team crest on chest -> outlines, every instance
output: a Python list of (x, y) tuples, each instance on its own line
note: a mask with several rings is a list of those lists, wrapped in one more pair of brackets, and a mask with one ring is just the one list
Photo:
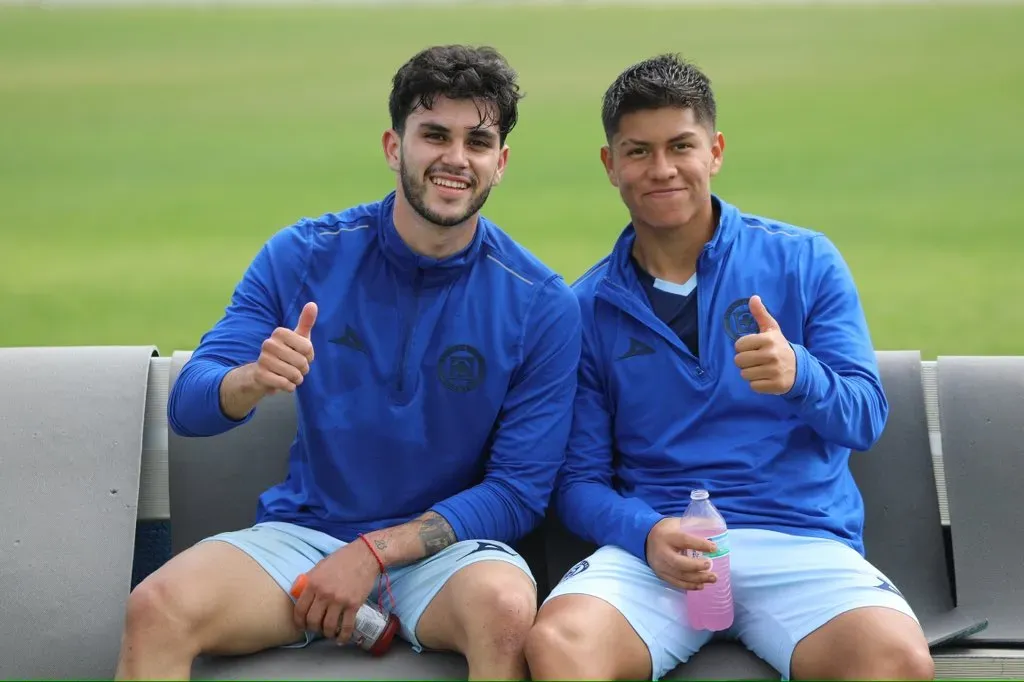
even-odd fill
[(734, 300), (728, 307), (724, 315), (723, 324), (726, 334), (734, 341), (745, 335), (760, 333), (759, 327), (749, 308), (749, 297)]
[(473, 346), (466, 344), (460, 344), (451, 346), (444, 350), (439, 360), (437, 370), (439, 380), (448, 389), (454, 392), (463, 393), (471, 391), (479, 386), (484, 380), (486, 373), (486, 363), (482, 354)]

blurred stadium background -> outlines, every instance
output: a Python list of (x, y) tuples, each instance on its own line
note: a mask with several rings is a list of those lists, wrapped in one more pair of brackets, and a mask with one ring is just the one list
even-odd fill
[(300, 5), (72, 7), (73, 3), (0, 5), (0, 345), (157, 344), (163, 354), (192, 347), (221, 313), (244, 267), (269, 235), (295, 220), (378, 198), (394, 186), (379, 149), (391, 74), (415, 50), (440, 42), (488, 43), (501, 49), (520, 73), (526, 96), (512, 137), (509, 173), (484, 212), (570, 280), (607, 252), (627, 217), (599, 165), (601, 93), (621, 68), (661, 51), (679, 51), (705, 68), (714, 79), (727, 158), (714, 190), (743, 209), (822, 230), (840, 246), (858, 279), (877, 348), (922, 350), (927, 359), (940, 354), (1018, 354), (1024, 351), (1024, 272), (1019, 268), (1024, 247), (1024, 43), (1019, 43), (1024, 4), (750, 3), (729, 5), (661, 2), (649, 7), (504, 2), (403, 6)]

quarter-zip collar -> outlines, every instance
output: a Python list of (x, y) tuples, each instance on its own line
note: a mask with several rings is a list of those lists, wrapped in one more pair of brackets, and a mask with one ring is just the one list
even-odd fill
[[(641, 322), (660, 336), (682, 355), (690, 359), (691, 370), (698, 382), (705, 383), (711, 380), (707, 366), (702, 364), (669, 327), (657, 317), (649, 304), (641, 282), (631, 262), (632, 250), (636, 236), (634, 227), (631, 222), (622, 232), (612, 251), (606, 273), (597, 284), (596, 295), (612, 304)], [(707, 343), (707, 332), (706, 318), (708, 311), (709, 290), (714, 290), (719, 263), (734, 239), (742, 221), (739, 211), (712, 194), (712, 200), (719, 207), (719, 222), (711, 238), (704, 246), (698, 258), (697, 267), (698, 277), (709, 277), (710, 281), (699, 281), (696, 292), (698, 297), (699, 344), (702, 349)]]
[[(624, 229), (614, 245), (605, 278), (630, 291), (644, 296), (642, 286), (631, 262), (633, 247), (636, 237), (635, 228), (631, 222)], [(703, 247), (700, 257), (702, 261), (711, 264), (720, 259), (735, 238), (741, 219), (738, 209), (712, 194), (712, 202), (719, 208), (719, 220), (710, 240)]]
[(381, 201), (379, 219), (381, 228), (378, 232), (380, 247), (388, 261), (400, 272), (406, 274), (412, 279), (421, 278), (419, 281), (426, 286), (445, 283), (457, 277), (475, 261), (480, 251), (487, 222), (480, 216), (472, 241), (462, 250), (449, 256), (439, 259), (418, 254), (409, 247), (398, 232), (394, 222), (393, 215), (396, 192), (392, 191)]

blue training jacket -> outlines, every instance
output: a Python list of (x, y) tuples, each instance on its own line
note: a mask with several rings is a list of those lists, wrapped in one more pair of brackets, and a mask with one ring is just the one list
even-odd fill
[(566, 282), (492, 223), (481, 217), (472, 243), (462, 252), (439, 261), (414, 254), (399, 236), (392, 221), (394, 192), (383, 200), (296, 223), (276, 233), (259, 252), (235, 290), (225, 314), (202, 339), (169, 395), (169, 424), (176, 433), (187, 436), (212, 436), (239, 425), (221, 412), (219, 384), (231, 369), (258, 359), (262, 342), (279, 326), (294, 329), (303, 306), (311, 300), (320, 308), (311, 336), (316, 358), (297, 392), (298, 431), (289, 453), (287, 478), (260, 496), (256, 521), (289, 521), (350, 541), (360, 533), (405, 522), (430, 509), (447, 519), (459, 540), (479, 538), (515, 542), (542, 520), (566, 449), (576, 385), (581, 332), (578, 302)]
[[(867, 450), (878, 438), (889, 414), (866, 321), (850, 271), (834, 245), (822, 234), (744, 213), (714, 196), (721, 209), (719, 226), (698, 259), (699, 361), (652, 311), (629, 258), (636, 235), (631, 225), (624, 230), (610, 254), (574, 283), (583, 316), (583, 343), (573, 429), (554, 504), (567, 528), (594, 543), (618, 545), (644, 561), (648, 532), (663, 517), (680, 515), (688, 505), (691, 488), (707, 488), (730, 528), (754, 528), (837, 539), (862, 553), (863, 502), (847, 465), (851, 450)], [(748, 308), (749, 297), (758, 293), (796, 353), (796, 380), (784, 397), (754, 393), (734, 363), (736, 338), (760, 331)]]

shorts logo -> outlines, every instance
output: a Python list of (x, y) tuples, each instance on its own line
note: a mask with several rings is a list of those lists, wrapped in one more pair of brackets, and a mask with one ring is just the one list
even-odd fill
[(759, 333), (760, 329), (749, 308), (749, 298), (740, 298), (731, 303), (725, 313), (723, 321), (726, 334), (734, 341), (745, 335)]
[(589, 561), (585, 559), (579, 562), (567, 571), (560, 582), (563, 582), (575, 576), (589, 568)]
[(463, 393), (468, 392), (478, 387), (482, 382), (486, 374), (486, 364), (483, 356), (477, 349), (472, 346), (464, 344), (449, 346), (442, 354), (438, 363), (437, 371), (439, 379), (444, 386), (454, 392)]
[(892, 584), (883, 578), (879, 577), (879, 584), (874, 586), (878, 589), (890, 592), (900, 597), (901, 598), (905, 599), (904, 595)]
[(485, 552), (489, 551), (494, 552), (500, 552), (510, 556), (516, 556), (514, 553), (504, 546), (496, 543), (484, 541), (477, 541), (477, 547), (465, 553), (460, 559), (464, 559), (473, 554), (480, 552)]

